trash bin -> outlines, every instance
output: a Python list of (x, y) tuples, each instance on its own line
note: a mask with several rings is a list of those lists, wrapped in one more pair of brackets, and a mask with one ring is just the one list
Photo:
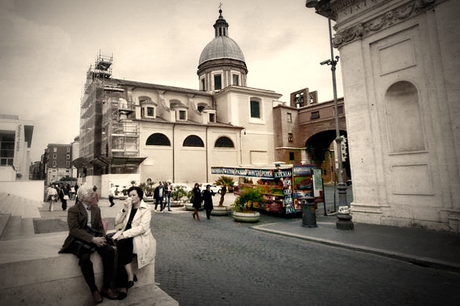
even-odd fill
[(304, 227), (315, 228), (317, 227), (316, 218), (315, 205), (314, 201), (314, 197), (304, 197), (300, 199), (299, 198), (300, 204), (302, 207), (302, 226)]

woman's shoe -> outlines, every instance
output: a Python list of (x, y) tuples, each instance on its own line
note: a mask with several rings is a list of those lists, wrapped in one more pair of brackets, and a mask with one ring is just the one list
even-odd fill
[(134, 286), (135, 282), (137, 282), (137, 280), (138, 280), (136, 275), (134, 275), (134, 277), (133, 281), (128, 281), (127, 286), (128, 289)]

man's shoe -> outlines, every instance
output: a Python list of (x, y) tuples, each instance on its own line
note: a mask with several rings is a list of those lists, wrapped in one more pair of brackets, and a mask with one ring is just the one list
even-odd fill
[(114, 300), (118, 298), (118, 294), (113, 291), (115, 290), (113, 290), (109, 288), (110, 289), (102, 289), (101, 293), (102, 293), (103, 296), (109, 299), (110, 299)]
[(120, 291), (118, 296), (118, 300), (122, 300), (126, 298), (127, 297), (127, 289), (125, 289), (126, 291)]
[(97, 290), (92, 293), (93, 300), (95, 304), (101, 303), (103, 300), (103, 298), (99, 292), (99, 290), (98, 292)]

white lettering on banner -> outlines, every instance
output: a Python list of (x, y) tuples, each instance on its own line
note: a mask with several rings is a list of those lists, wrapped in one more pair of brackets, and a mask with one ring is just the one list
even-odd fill
[(21, 173), (21, 159), (20, 161), (21, 156), (20, 152), (22, 151), (23, 141), (23, 125), (19, 124), (16, 129), (15, 142), (14, 154), (13, 161), (13, 165), (17, 173)]

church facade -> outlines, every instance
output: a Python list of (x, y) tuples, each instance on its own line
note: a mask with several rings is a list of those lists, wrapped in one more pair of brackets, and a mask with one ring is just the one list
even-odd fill
[(243, 53), (236, 42), (229, 37), (228, 25), (221, 12), (214, 26), (215, 37), (202, 51), (197, 69), (199, 90), (131, 81), (112, 78), (111, 71), (112, 58), (100, 55), (88, 72), (84, 95), (81, 102), (80, 127), (80, 156), (72, 162), (79, 170), (80, 181), (100, 186), (101, 195), (106, 196), (111, 185), (127, 186), (133, 181), (137, 184), (148, 180), (177, 182), (190, 184), (216, 181), (218, 176), (211, 174), (211, 166), (267, 165), (275, 162), (275, 130), (272, 107), (281, 104), (278, 100), (282, 95), (270, 90), (251, 88), (247, 87), (247, 69)]

